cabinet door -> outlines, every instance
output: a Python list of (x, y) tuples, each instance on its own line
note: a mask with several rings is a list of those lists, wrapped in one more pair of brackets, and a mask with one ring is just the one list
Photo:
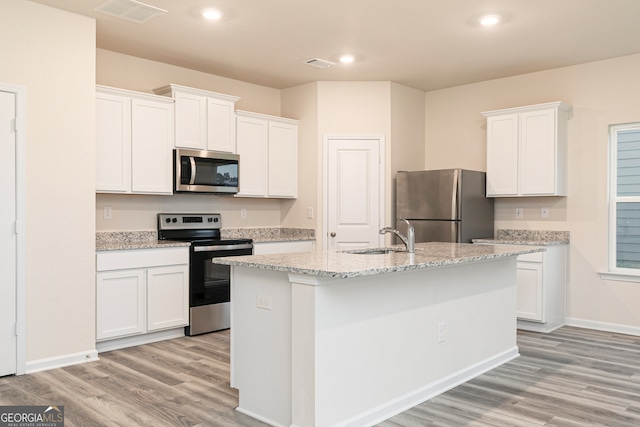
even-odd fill
[(513, 196), (518, 194), (518, 114), (506, 114), (508, 115), (489, 117), (487, 121), (487, 196)]
[(144, 332), (145, 326), (145, 270), (135, 269), (134, 270), (114, 271), (97, 273), (96, 294), (96, 339), (100, 340), (138, 334)]
[(172, 157), (173, 137), (174, 127), (173, 104), (146, 100), (133, 99), (132, 104), (132, 192), (148, 194), (172, 194)]
[(203, 96), (179, 92), (175, 91), (173, 95), (175, 99), (175, 147), (203, 150), (207, 150), (207, 124), (206, 120), (207, 114), (207, 98)]
[(187, 326), (189, 322), (189, 272), (188, 265), (174, 265), (176, 266), (157, 267), (148, 269), (147, 274), (147, 330), (151, 331), (175, 327)]
[(207, 150), (235, 153), (236, 149), (236, 137), (235, 114), (234, 109), (235, 103), (226, 101), (218, 100), (214, 98), (207, 98)]
[(250, 196), (265, 197), (267, 194), (267, 188), (268, 180), (267, 176), (268, 160), (267, 148), (268, 128), (268, 121), (256, 118), (237, 116), (237, 153), (240, 157), (239, 162), (239, 191), (238, 196)]
[(97, 93), (96, 98), (96, 192), (110, 192), (123, 193), (130, 191), (131, 180), (131, 98), (107, 94)]
[(522, 195), (553, 195), (556, 190), (556, 133), (555, 110), (549, 109), (522, 113), (520, 119), (520, 191)]
[(288, 197), (293, 198), (297, 197), (297, 168), (298, 160), (297, 156), (298, 126), (292, 124), (269, 121), (268, 144), (268, 196), (273, 197)]
[(518, 318), (528, 320), (543, 321), (543, 288), (542, 263), (519, 262), (517, 264), (517, 314)]

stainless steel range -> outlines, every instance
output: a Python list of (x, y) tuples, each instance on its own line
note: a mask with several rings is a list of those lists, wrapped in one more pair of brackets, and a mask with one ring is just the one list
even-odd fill
[(253, 254), (253, 244), (251, 239), (221, 239), (221, 214), (192, 214), (158, 214), (158, 239), (163, 240), (191, 241), (190, 256), (190, 324), (185, 329), (185, 334), (190, 336), (230, 328), (230, 266), (212, 264), (211, 259), (217, 257), (248, 255)]

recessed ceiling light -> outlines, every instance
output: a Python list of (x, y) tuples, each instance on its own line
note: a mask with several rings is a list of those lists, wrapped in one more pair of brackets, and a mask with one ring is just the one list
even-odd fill
[(350, 63), (354, 61), (356, 59), (351, 55), (344, 55), (340, 57), (340, 62), (345, 63)]
[(223, 14), (219, 10), (213, 9), (204, 9), (202, 12), (202, 16), (207, 19), (212, 20), (217, 20), (221, 18)]
[(484, 26), (491, 26), (495, 25), (500, 22), (501, 17), (498, 15), (493, 14), (491, 15), (486, 15), (480, 18), (480, 24)]

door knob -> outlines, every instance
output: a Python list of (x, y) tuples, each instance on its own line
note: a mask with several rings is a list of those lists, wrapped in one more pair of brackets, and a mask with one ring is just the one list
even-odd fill
[(335, 232), (331, 232), (330, 235), (331, 237), (335, 237), (336, 235), (336, 233)]

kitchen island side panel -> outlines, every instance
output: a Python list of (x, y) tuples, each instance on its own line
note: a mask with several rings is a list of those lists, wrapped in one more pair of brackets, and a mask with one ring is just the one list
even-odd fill
[[(231, 266), (231, 386), (239, 390), (239, 411), (272, 425), (290, 426), (290, 422), (282, 423), (281, 420), (291, 420), (291, 339), (292, 335), (291, 308), (291, 286), (286, 272)], [(257, 307), (259, 298), (267, 298), (270, 304), (270, 309)]]
[[(517, 356), (516, 335), (516, 318), (515, 257), (468, 264), (343, 279), (326, 278), (234, 266), (234, 325), (232, 329), (232, 369), (240, 396), (239, 410), (274, 425), (296, 426), (371, 425), (413, 406)], [(271, 310), (256, 308), (256, 296), (271, 296)], [(439, 330), (443, 330), (443, 341), (439, 343)]]

